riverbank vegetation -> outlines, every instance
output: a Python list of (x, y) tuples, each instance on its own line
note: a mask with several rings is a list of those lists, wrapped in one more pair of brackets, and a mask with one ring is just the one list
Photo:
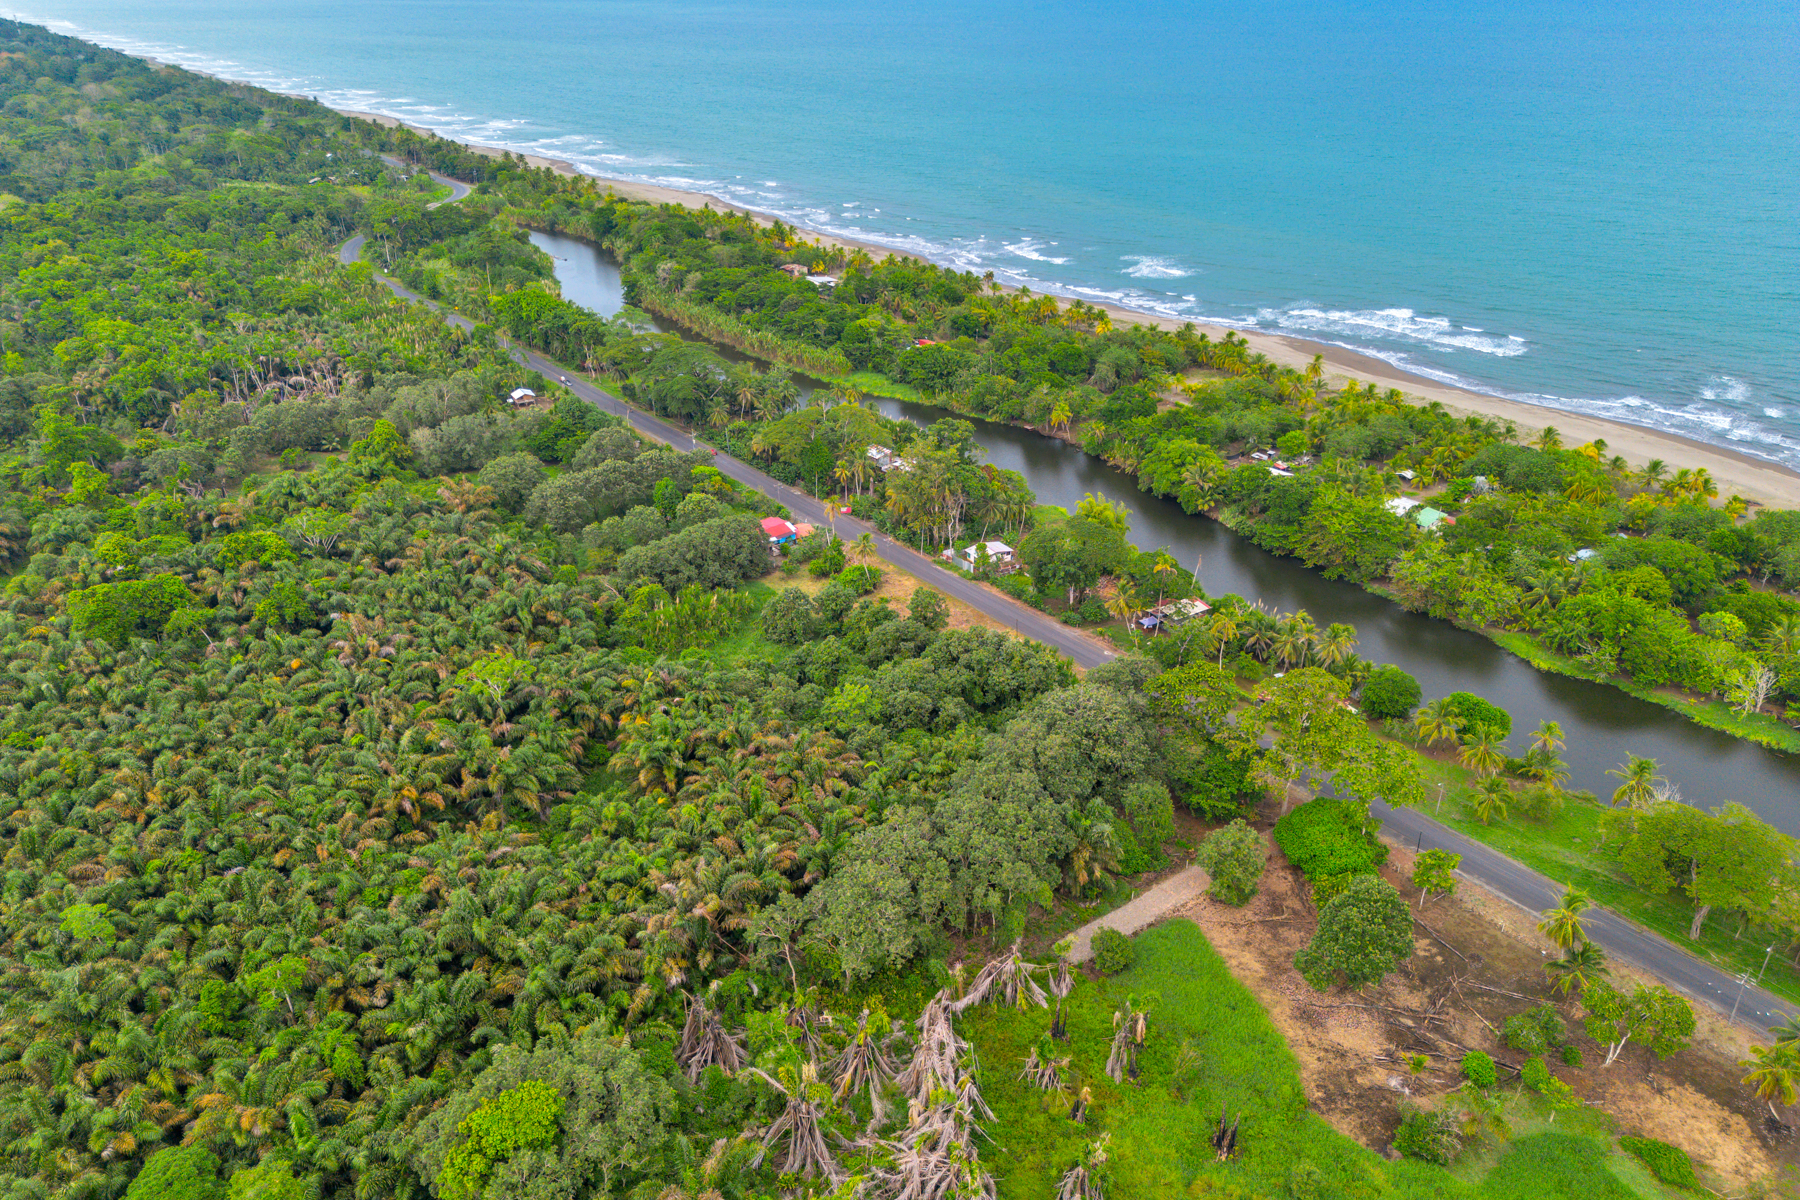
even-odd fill
[[(809, 241), (779, 222), (764, 227), (739, 214), (625, 202), (582, 180), (555, 181), (541, 172), (513, 174), (491, 186), (507, 220), (592, 239), (619, 258), (631, 302), (728, 346), (874, 392), (906, 391), (959, 411), (1066, 437), (1138, 478), (1139, 487), (1228, 522), (1263, 547), (1388, 594), (1410, 608), (1496, 635), (1510, 633), (1537, 663), (1623, 683), (1698, 720), (1787, 749), (1800, 743), (1778, 718), (1800, 699), (1800, 516), (1718, 499), (1705, 473), (1654, 462), (1632, 469), (1600, 443), (1564, 448), (1552, 428), (1525, 446), (1507, 426), (1407, 403), (1399, 392), (1352, 384), (1331, 389), (1318, 369), (1291, 371), (1249, 351), (1241, 339), (1137, 325), (1115, 327), (1100, 309), (1001, 289), (988, 278)], [(729, 426), (734, 413), (723, 382), (658, 408), (697, 425)], [(817, 470), (797, 474), (818, 488), (839, 468), (855, 469), (863, 447), (822, 438)], [(733, 441), (752, 442), (781, 413), (751, 413)]]

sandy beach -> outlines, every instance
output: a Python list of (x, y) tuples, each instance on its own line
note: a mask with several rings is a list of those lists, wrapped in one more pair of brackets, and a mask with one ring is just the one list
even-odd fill
[[(1512, 422), (1527, 441), (1548, 425), (1554, 427), (1567, 447), (1602, 438), (1610, 455), (1622, 455), (1634, 469), (1661, 458), (1672, 472), (1683, 467), (1707, 470), (1717, 484), (1721, 500), (1736, 494), (1757, 505), (1800, 509), (1800, 472), (1743, 452), (1654, 429), (1491, 396), (1409, 374), (1380, 359), (1335, 346), (1283, 335), (1237, 330), (1256, 351), (1285, 366), (1303, 367), (1322, 354), (1327, 377), (1335, 381), (1352, 380), (1397, 388), (1418, 403), (1438, 402), (1459, 415), (1476, 415)], [(776, 218), (708, 194), (586, 174), (565, 160), (527, 154), (519, 156), (531, 166), (586, 178), (626, 199), (745, 213), (766, 224)], [(809, 238), (822, 245), (861, 249), (878, 256), (916, 257), (877, 243), (855, 240), (806, 229)], [(1100, 305), (1117, 322), (1176, 328), (1184, 321), (1111, 305)], [(392, 127), (404, 123), (379, 114), (344, 109), (344, 114)], [(1228, 327), (1196, 323), (1197, 327), (1215, 339), (1223, 336)], [(471, 150), (498, 158), (507, 151), (469, 143)], [(431, 130), (407, 124), (420, 135), (443, 136)]]

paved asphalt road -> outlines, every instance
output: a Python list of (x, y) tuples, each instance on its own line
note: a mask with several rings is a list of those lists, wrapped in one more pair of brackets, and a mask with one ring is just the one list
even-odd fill
[[(1676, 944), (1603, 908), (1591, 909), (1584, 923), (1590, 938), (1609, 954), (1656, 976), (1676, 990), (1729, 1014), (1737, 1003), (1737, 1020), (1751, 1026), (1764, 1027), (1778, 1023), (1797, 1007), (1754, 985), (1740, 987), (1739, 979), (1700, 960)], [(1537, 914), (1558, 905), (1564, 886), (1434, 820), (1427, 811), (1393, 808), (1377, 803), (1371, 809), (1385, 822), (1383, 833), (1399, 844), (1443, 849), (1463, 855), (1458, 873)]]
[[(1737, 1021), (1752, 1026), (1776, 1025), (1797, 1007), (1706, 963), (1671, 942), (1604, 909), (1595, 908), (1585, 923), (1591, 938), (1609, 954), (1653, 974), (1677, 990), (1728, 1015), (1737, 1004)], [(1086, 669), (1113, 659), (1115, 653), (1088, 636), (935, 562), (846, 515), (837, 515), (834, 524), (841, 537), (872, 532), (882, 561), (916, 576), (1026, 636), (1052, 646)], [(1374, 812), (1385, 821), (1384, 832), (1396, 841), (1446, 849), (1464, 856), (1458, 872), (1534, 914), (1557, 905), (1563, 886), (1416, 810), (1396, 810), (1377, 804)], [(547, 377), (562, 380), (576, 396), (625, 418), (635, 429), (680, 450), (709, 449), (689, 431), (635, 409), (616, 396), (565, 372), (566, 368), (530, 350), (518, 348), (513, 357)], [(733, 480), (781, 500), (798, 519), (821, 525), (833, 521), (823, 503), (722, 452), (715, 452), (718, 469)], [(379, 273), (376, 277), (398, 296), (444, 310)], [(358, 234), (339, 250), (344, 263), (357, 262), (365, 238)], [(450, 201), (470, 194), (468, 186), (433, 174), (433, 179), (459, 190)], [(459, 314), (444, 312), (445, 319), (466, 331), (474, 323)]]

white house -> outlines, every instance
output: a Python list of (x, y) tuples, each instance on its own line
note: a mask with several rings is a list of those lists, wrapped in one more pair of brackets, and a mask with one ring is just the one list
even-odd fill
[(959, 565), (972, 570), (978, 565), (982, 549), (985, 548), (989, 564), (993, 570), (1003, 573), (1009, 573), (1017, 569), (1019, 565), (1014, 549), (1002, 542), (995, 540), (974, 543), (956, 553), (956, 559)]
[(1413, 509), (1420, 505), (1420, 501), (1404, 497), (1395, 497), (1385, 501), (1384, 507), (1391, 513), (1397, 516), (1404, 516)]
[(509, 403), (516, 407), (530, 407), (537, 403), (538, 398), (534, 392), (527, 388), (522, 387), (514, 390), (509, 394)]

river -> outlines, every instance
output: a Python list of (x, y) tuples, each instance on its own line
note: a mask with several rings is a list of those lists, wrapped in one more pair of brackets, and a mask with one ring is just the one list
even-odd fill
[[(1064, 442), (1015, 427), (971, 418), (944, 409), (883, 398), (876, 401), (884, 413), (924, 424), (949, 415), (971, 420), (990, 464), (1022, 473), (1041, 502), (1071, 508), (1089, 491), (1126, 504), (1132, 515), (1131, 540), (1143, 549), (1165, 548), (1190, 571), (1199, 562), (1199, 580), (1209, 595), (1235, 593), (1279, 612), (1308, 611), (1320, 627), (1339, 621), (1356, 627), (1360, 655), (1377, 663), (1392, 663), (1415, 675), (1428, 699), (1457, 690), (1473, 691), (1506, 709), (1513, 719), (1512, 751), (1520, 752), (1538, 721), (1559, 721), (1566, 736), (1570, 786), (1607, 798), (1618, 782), (1605, 774), (1632, 754), (1655, 759), (1689, 802), (1707, 808), (1738, 801), (1788, 834), (1800, 836), (1800, 759), (1694, 724), (1672, 711), (1604, 685), (1539, 671), (1480, 635), (1408, 611), (1353, 584), (1328, 580), (1294, 559), (1269, 554), (1212, 519), (1188, 515), (1176, 504), (1139, 491), (1134, 478)], [(594, 246), (569, 238), (533, 232), (532, 241), (553, 255), (565, 298), (610, 316), (623, 303), (617, 268)]]

